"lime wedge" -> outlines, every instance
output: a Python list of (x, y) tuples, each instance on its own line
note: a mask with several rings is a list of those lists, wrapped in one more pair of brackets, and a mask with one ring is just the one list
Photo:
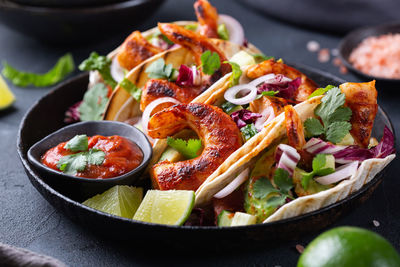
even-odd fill
[(133, 219), (147, 222), (171, 225), (182, 225), (186, 221), (190, 214), (194, 205), (195, 197), (194, 191), (180, 190), (159, 191), (157, 190), (149, 190), (146, 195), (141, 204)]
[(143, 195), (143, 189), (127, 186), (115, 186), (101, 194), (99, 194), (83, 202), (83, 204), (90, 207), (104, 212), (123, 217), (128, 218), (132, 218), (139, 206)]
[(0, 74), (0, 110), (5, 109), (9, 107), (14, 103), (15, 99), (15, 97), (4, 80)]

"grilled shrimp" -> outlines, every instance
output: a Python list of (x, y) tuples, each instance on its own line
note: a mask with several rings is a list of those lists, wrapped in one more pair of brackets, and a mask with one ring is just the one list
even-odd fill
[(274, 111), (274, 115), (276, 116), (283, 112), (284, 110), (284, 106), (288, 105), (288, 103), (286, 99), (278, 97), (271, 97), (265, 96), (250, 102), (250, 111), (261, 114), (270, 107), (272, 107)]
[(312, 92), (318, 88), (315, 82), (310, 79), (304, 74), (297, 70), (281, 62), (273, 60), (274, 59), (270, 59), (255, 65), (253, 65), (247, 69), (247, 76), (252, 79), (254, 79), (270, 73), (277, 74), (281, 74), (291, 79), (295, 79), (301, 76), (301, 83), (297, 91), (295, 96), (295, 100), (300, 102), (305, 101)]
[(210, 175), (236, 150), (242, 145), (242, 139), (240, 131), (232, 119), (219, 108), (205, 104), (192, 103), (188, 104), (181, 104), (170, 107), (155, 114), (150, 120), (148, 126), (148, 134), (153, 138), (165, 138), (174, 134), (183, 129), (188, 127), (193, 129), (201, 139), (204, 147), (201, 155), (193, 159), (174, 163), (167, 161), (162, 161), (154, 165), (150, 171), (154, 187), (164, 190), (174, 189), (195, 190), (204, 182), (206, 178)]
[(143, 37), (139, 31), (135, 31), (129, 35), (119, 49), (117, 56), (118, 61), (120, 65), (124, 68), (128, 70), (132, 69), (148, 58), (163, 51), (159, 48), (150, 43)]
[(375, 80), (367, 83), (344, 83), (339, 86), (341, 90), (346, 96), (346, 104), (352, 111), (352, 116), (350, 121), (352, 125), (352, 128), (350, 132), (352, 136), (358, 145), (362, 147), (366, 147), (368, 146), (373, 126), (373, 123), (378, 110), (377, 99), (377, 91), (375, 87)]
[(297, 149), (295, 150), (301, 151), (303, 147), (306, 143), (304, 132), (303, 123), (295, 109), (294, 109), (292, 105), (288, 105), (284, 107), (285, 115), (285, 117), (286, 131), (288, 139), (288, 144), (293, 147)]
[(198, 21), (200, 25), (200, 34), (207, 37), (212, 38), (218, 38), (218, 14), (216, 8), (210, 4), (207, 0), (199, 0), (195, 2), (194, 7)]
[(161, 32), (168, 38), (173, 42), (182, 46), (192, 51), (195, 58), (196, 64), (197, 66), (201, 66), (201, 57), (202, 53), (208, 50), (212, 52), (216, 52), (219, 56), (221, 63), (220, 69), (215, 72), (210, 78), (207, 85), (209, 86), (220, 78), (227, 73), (231, 72), (231, 67), (228, 63), (222, 63), (227, 60), (227, 59), (222, 51), (208, 40), (208, 38), (202, 36), (196, 33), (175, 24), (159, 23), (158, 26)]
[[(150, 79), (143, 88), (140, 103), (140, 108), (143, 112), (146, 107), (149, 104), (153, 101), (158, 98), (165, 97), (171, 97), (176, 99), (182, 103), (188, 103), (192, 101), (196, 96), (200, 94), (200, 91), (192, 88), (182, 88), (172, 82), (166, 80), (156, 79)], [(158, 111), (173, 105), (172, 103), (165, 103), (158, 106), (154, 111), (154, 113)]]

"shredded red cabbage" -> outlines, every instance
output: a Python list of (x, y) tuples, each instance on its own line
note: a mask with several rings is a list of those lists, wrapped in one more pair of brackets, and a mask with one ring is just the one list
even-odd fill
[(194, 208), (191, 214), (187, 220), (184, 225), (187, 226), (203, 226), (205, 222), (205, 212), (203, 209), (199, 208)]
[(262, 115), (258, 113), (254, 113), (246, 109), (241, 109), (241, 110), (234, 112), (231, 114), (231, 118), (232, 118), (239, 128), (239, 129), (246, 126), (247, 124), (254, 123), (256, 119), (257, 119), (263, 116)]
[[(394, 136), (390, 129), (385, 125), (383, 135), (381, 140), (378, 145), (374, 147), (369, 149), (361, 148), (357, 146), (349, 146), (345, 147), (338, 152), (332, 153), (335, 158), (335, 161), (342, 164), (349, 163), (353, 161), (363, 161), (367, 159), (374, 158), (384, 158), (389, 155), (395, 152), (394, 143)], [(317, 154), (322, 150), (317, 150), (312, 153)], [(329, 147), (335, 146), (329, 143), (325, 143), (330, 146)]]
[(65, 117), (64, 122), (67, 123), (71, 123), (80, 121), (80, 113), (78, 109), (82, 102), (81, 100), (70, 107), (68, 109), (65, 113)]
[(389, 155), (395, 153), (394, 142), (394, 136), (391, 130), (385, 125), (384, 130), (384, 132), (381, 140), (379, 144), (371, 149), (375, 158), (384, 158)]
[(276, 82), (272, 83), (265, 83), (258, 87), (257, 93), (260, 94), (264, 91), (279, 91), (279, 93), (275, 95), (286, 99), (294, 100), (295, 96), (295, 94), (297, 90), (301, 84), (301, 79), (300, 77), (295, 79), (291, 81), (287, 81), (285, 80), (283, 75), (279, 74), (275, 77)]
[(179, 69), (179, 73), (177, 79), (176, 84), (180, 86), (193, 86), (194, 83), (193, 78), (193, 73), (191, 69), (185, 65), (181, 65)]

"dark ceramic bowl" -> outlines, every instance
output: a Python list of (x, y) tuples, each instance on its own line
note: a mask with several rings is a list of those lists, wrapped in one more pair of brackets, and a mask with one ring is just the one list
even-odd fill
[[(139, 180), (150, 160), (152, 155), (152, 147), (146, 136), (139, 130), (135, 127), (124, 123), (111, 121), (90, 121), (77, 123), (64, 127), (57, 131), (47, 136), (32, 146), (28, 151), (28, 159), (45, 178), (49, 183), (64, 187), (73, 188), (77, 198), (85, 199), (102, 192), (115, 185), (133, 185)], [(65, 174), (48, 167), (41, 163), (41, 157), (49, 149), (56, 146), (61, 143), (69, 140), (79, 134), (85, 134), (88, 136), (100, 135), (107, 136), (118, 135), (126, 138), (137, 144), (143, 153), (143, 159), (139, 166), (126, 174), (116, 177), (104, 179), (95, 179), (83, 178), (71, 175)]]
[(131, 0), (102, 6), (59, 8), (61, 7), (45, 7), (27, 6), (14, 3), (8, 0), (0, 0), (0, 22), (13, 29), (21, 33), (38, 39), (43, 42), (62, 44), (73, 44), (102, 39), (109, 38), (117, 33), (127, 33), (133, 30), (135, 25), (155, 12), (164, 0)]
[[(203, 249), (229, 249), (234, 248), (242, 250), (256, 246), (267, 247), (283, 240), (296, 240), (302, 235), (312, 232), (316, 232), (328, 226), (353, 209), (357, 207), (369, 197), (382, 180), (386, 169), (379, 173), (359, 190), (341, 201), (330, 205), (319, 210), (295, 217), (270, 223), (247, 226), (221, 228), (205, 226), (167, 226), (135, 221), (107, 214), (82, 205), (73, 195), (70, 188), (58, 188), (48, 183), (45, 178), (27, 159), (27, 151), (32, 145), (50, 133), (63, 126), (64, 113), (67, 108), (81, 99), (87, 87), (88, 75), (81, 75), (62, 84), (38, 101), (27, 113), (20, 126), (18, 141), (18, 153), (31, 183), (43, 196), (50, 203), (69, 218), (86, 229), (94, 232), (98, 235), (128, 241), (131, 246), (135, 243), (141, 246), (145, 246), (148, 240), (150, 249), (155, 249), (155, 244), (164, 251), (169, 248), (178, 249), (181, 254), (183, 250)], [(338, 85), (344, 81), (329, 74), (309, 68), (299, 66), (295, 66), (323, 87), (328, 84)], [(389, 118), (383, 110), (379, 108), (372, 135), (380, 139), (382, 135), (383, 126), (387, 125), (393, 131), (392, 125)]]
[(362, 41), (368, 37), (373, 36), (378, 36), (390, 33), (400, 33), (400, 22), (395, 24), (387, 24), (373, 27), (369, 27), (363, 28), (350, 32), (341, 42), (339, 46), (339, 55), (346, 67), (359, 76), (369, 81), (374, 79), (381, 83), (390, 84), (400, 84), (400, 79), (393, 79), (374, 76), (364, 73), (357, 69), (350, 63), (349, 58), (351, 53)]

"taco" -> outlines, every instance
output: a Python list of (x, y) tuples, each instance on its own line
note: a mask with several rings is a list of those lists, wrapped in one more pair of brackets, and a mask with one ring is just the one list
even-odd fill
[(209, 176), (196, 192), (196, 206), (202, 206), (212, 203), (217, 216), (225, 209), (225, 213), (243, 212), (259, 223), (280, 220), (311, 212), (341, 200), (358, 190), (395, 158), (394, 135), (388, 127), (384, 128), (382, 139), (379, 143), (371, 135), (372, 127), (378, 108), (375, 81), (367, 83), (344, 83), (338, 87), (330, 86), (319, 90), (314, 94), (327, 92), (323, 95), (316, 96), (294, 106), (290, 105), (283, 106), (284, 111), (265, 126), (258, 141), (251, 144), (251, 139), (245, 144), (247, 153), (240, 155), (232, 154), (213, 174)]
[[(168, 50), (178, 47), (155, 27), (149, 30), (142, 32), (136, 30), (129, 35), (121, 45), (106, 56), (101, 56), (94, 52), (80, 66), (81, 70), (89, 70), (89, 89), (97, 85), (96, 90), (104, 93), (97, 93), (107, 100), (118, 84), (124, 80), (125, 75), (134, 68), (149, 58)], [(230, 41), (239, 45), (247, 46), (252, 50), (258, 53), (259, 51), (245, 40), (243, 29), (238, 21), (228, 15), (218, 14), (217, 10), (206, 0), (199, 0), (195, 2), (194, 7), (198, 21), (177, 21), (173, 23), (195, 32), (204, 37), (213, 38)], [(71, 122), (81, 120), (87, 120), (100, 119), (104, 111), (104, 104), (95, 107), (83, 109), (79, 108), (82, 103), (78, 102), (69, 109), (66, 114), (66, 122)], [(99, 84), (103, 85), (107, 90), (99, 86)], [(84, 100), (83, 102), (89, 102)]]
[[(314, 92), (317, 88), (316, 84), (299, 71), (285, 64), (280, 60), (269, 59), (258, 64), (254, 64), (243, 67), (243, 71), (237, 66), (233, 68), (233, 72), (226, 75), (206, 91), (193, 100), (191, 104), (180, 104), (158, 112), (151, 117), (148, 124), (148, 134), (153, 138), (157, 139), (154, 145), (153, 157), (149, 165), (149, 171), (152, 181), (153, 187), (165, 190), (172, 189), (179, 189), (196, 190), (202, 187), (203, 182), (218, 176), (260, 143), (264, 138), (278, 123), (271, 121), (283, 111), (285, 106), (291, 103), (300, 103)], [(188, 146), (195, 142), (193, 139), (201, 141), (202, 147), (193, 156), (181, 155), (187, 152), (175, 143), (180, 142), (181, 147), (186, 140)], [(240, 94), (243, 89), (244, 95), (237, 99), (225, 97), (236, 103), (228, 102), (223, 96), (230, 92), (234, 96)], [(250, 80), (257, 85), (248, 86)], [(276, 91), (268, 91), (271, 87)], [(272, 92), (275, 96), (268, 94)]]

